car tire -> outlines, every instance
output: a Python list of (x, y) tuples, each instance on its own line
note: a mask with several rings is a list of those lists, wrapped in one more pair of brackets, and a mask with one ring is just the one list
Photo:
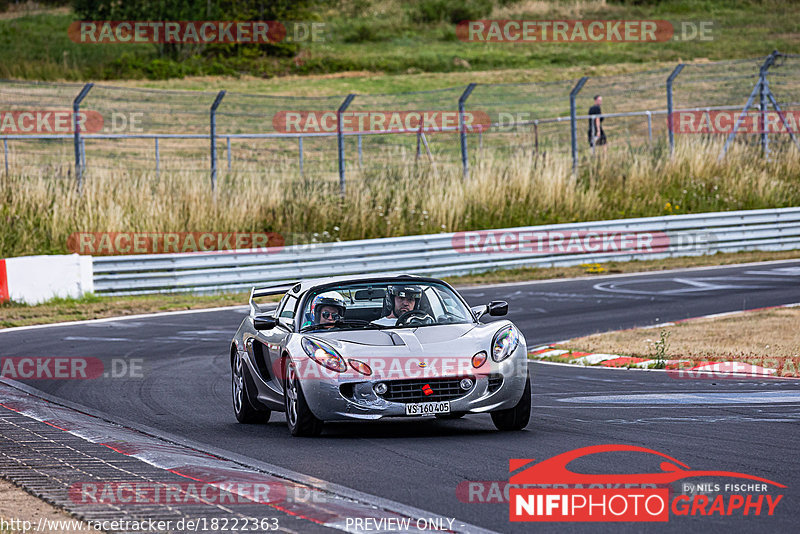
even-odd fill
[(317, 436), (321, 433), (323, 425), (323, 421), (314, 416), (309, 407), (304, 396), (294, 363), (287, 357), (286, 362), (284, 401), (287, 424), (292, 436), (301, 437), (312, 437)]
[(248, 382), (251, 380), (247, 373), (246, 366), (242, 357), (237, 352), (234, 357), (231, 373), (231, 380), (232, 398), (234, 411), (237, 421), (244, 424), (264, 423), (268, 422), (271, 414), (271, 410), (265, 409), (262, 411), (253, 407), (250, 399)]
[(531, 405), (531, 385), (530, 374), (528, 373), (522, 396), (518, 403), (513, 408), (491, 412), (491, 417), (494, 424), (499, 431), (512, 431), (524, 429), (528, 424), (530, 419)]

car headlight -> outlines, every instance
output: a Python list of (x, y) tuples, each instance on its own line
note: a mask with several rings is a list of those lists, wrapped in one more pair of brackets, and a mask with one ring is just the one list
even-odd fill
[(497, 332), (494, 337), (492, 343), (492, 359), (496, 362), (502, 361), (509, 357), (517, 348), (519, 343), (519, 333), (513, 325), (508, 325)]
[(320, 341), (304, 337), (301, 341), (301, 345), (310, 358), (319, 364), (331, 370), (338, 372), (343, 372), (347, 370), (347, 365), (344, 359), (329, 345)]

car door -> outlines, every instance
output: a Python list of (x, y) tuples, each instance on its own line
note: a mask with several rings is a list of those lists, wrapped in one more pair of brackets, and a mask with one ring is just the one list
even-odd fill
[(294, 322), (298, 300), (294, 294), (287, 294), (281, 302), (275, 314), (279, 324), (271, 330), (262, 331), (264, 344), (266, 351), (265, 355), (269, 362), (269, 370), (272, 375), (268, 385), (277, 392), (283, 394), (283, 373), (281, 356), (291, 334), (294, 330)]

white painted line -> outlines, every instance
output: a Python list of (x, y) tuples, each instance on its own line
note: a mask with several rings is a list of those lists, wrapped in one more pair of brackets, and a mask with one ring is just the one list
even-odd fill
[(529, 363), (560, 366), (583, 370), (604, 370), (620, 372), (621, 371), (646, 371), (665, 372), (665, 369), (657, 369), (649, 368), (643, 369), (623, 367), (614, 367), (592, 366), (581, 366), (568, 363), (556, 362), (544, 360), (529, 360)]
[(620, 395), (603, 395), (581, 396), (559, 399), (555, 399), (559, 402), (572, 403), (634, 404), (665, 405), (673, 404), (708, 405), (763, 404), (795, 404), (800, 403), (800, 391), (758, 391), (756, 392), (724, 392), (702, 393), (667, 393)]

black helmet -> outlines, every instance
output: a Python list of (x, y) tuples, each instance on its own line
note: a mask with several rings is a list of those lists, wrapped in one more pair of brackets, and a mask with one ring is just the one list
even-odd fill
[(400, 316), (396, 313), (395, 306), (394, 297), (398, 296), (406, 298), (415, 298), (415, 304), (414, 309), (418, 309), (420, 304), (420, 300), (422, 297), (422, 291), (421, 287), (414, 285), (389, 285), (386, 294), (384, 301), (384, 316), (388, 316), (390, 313), (396, 316)]

